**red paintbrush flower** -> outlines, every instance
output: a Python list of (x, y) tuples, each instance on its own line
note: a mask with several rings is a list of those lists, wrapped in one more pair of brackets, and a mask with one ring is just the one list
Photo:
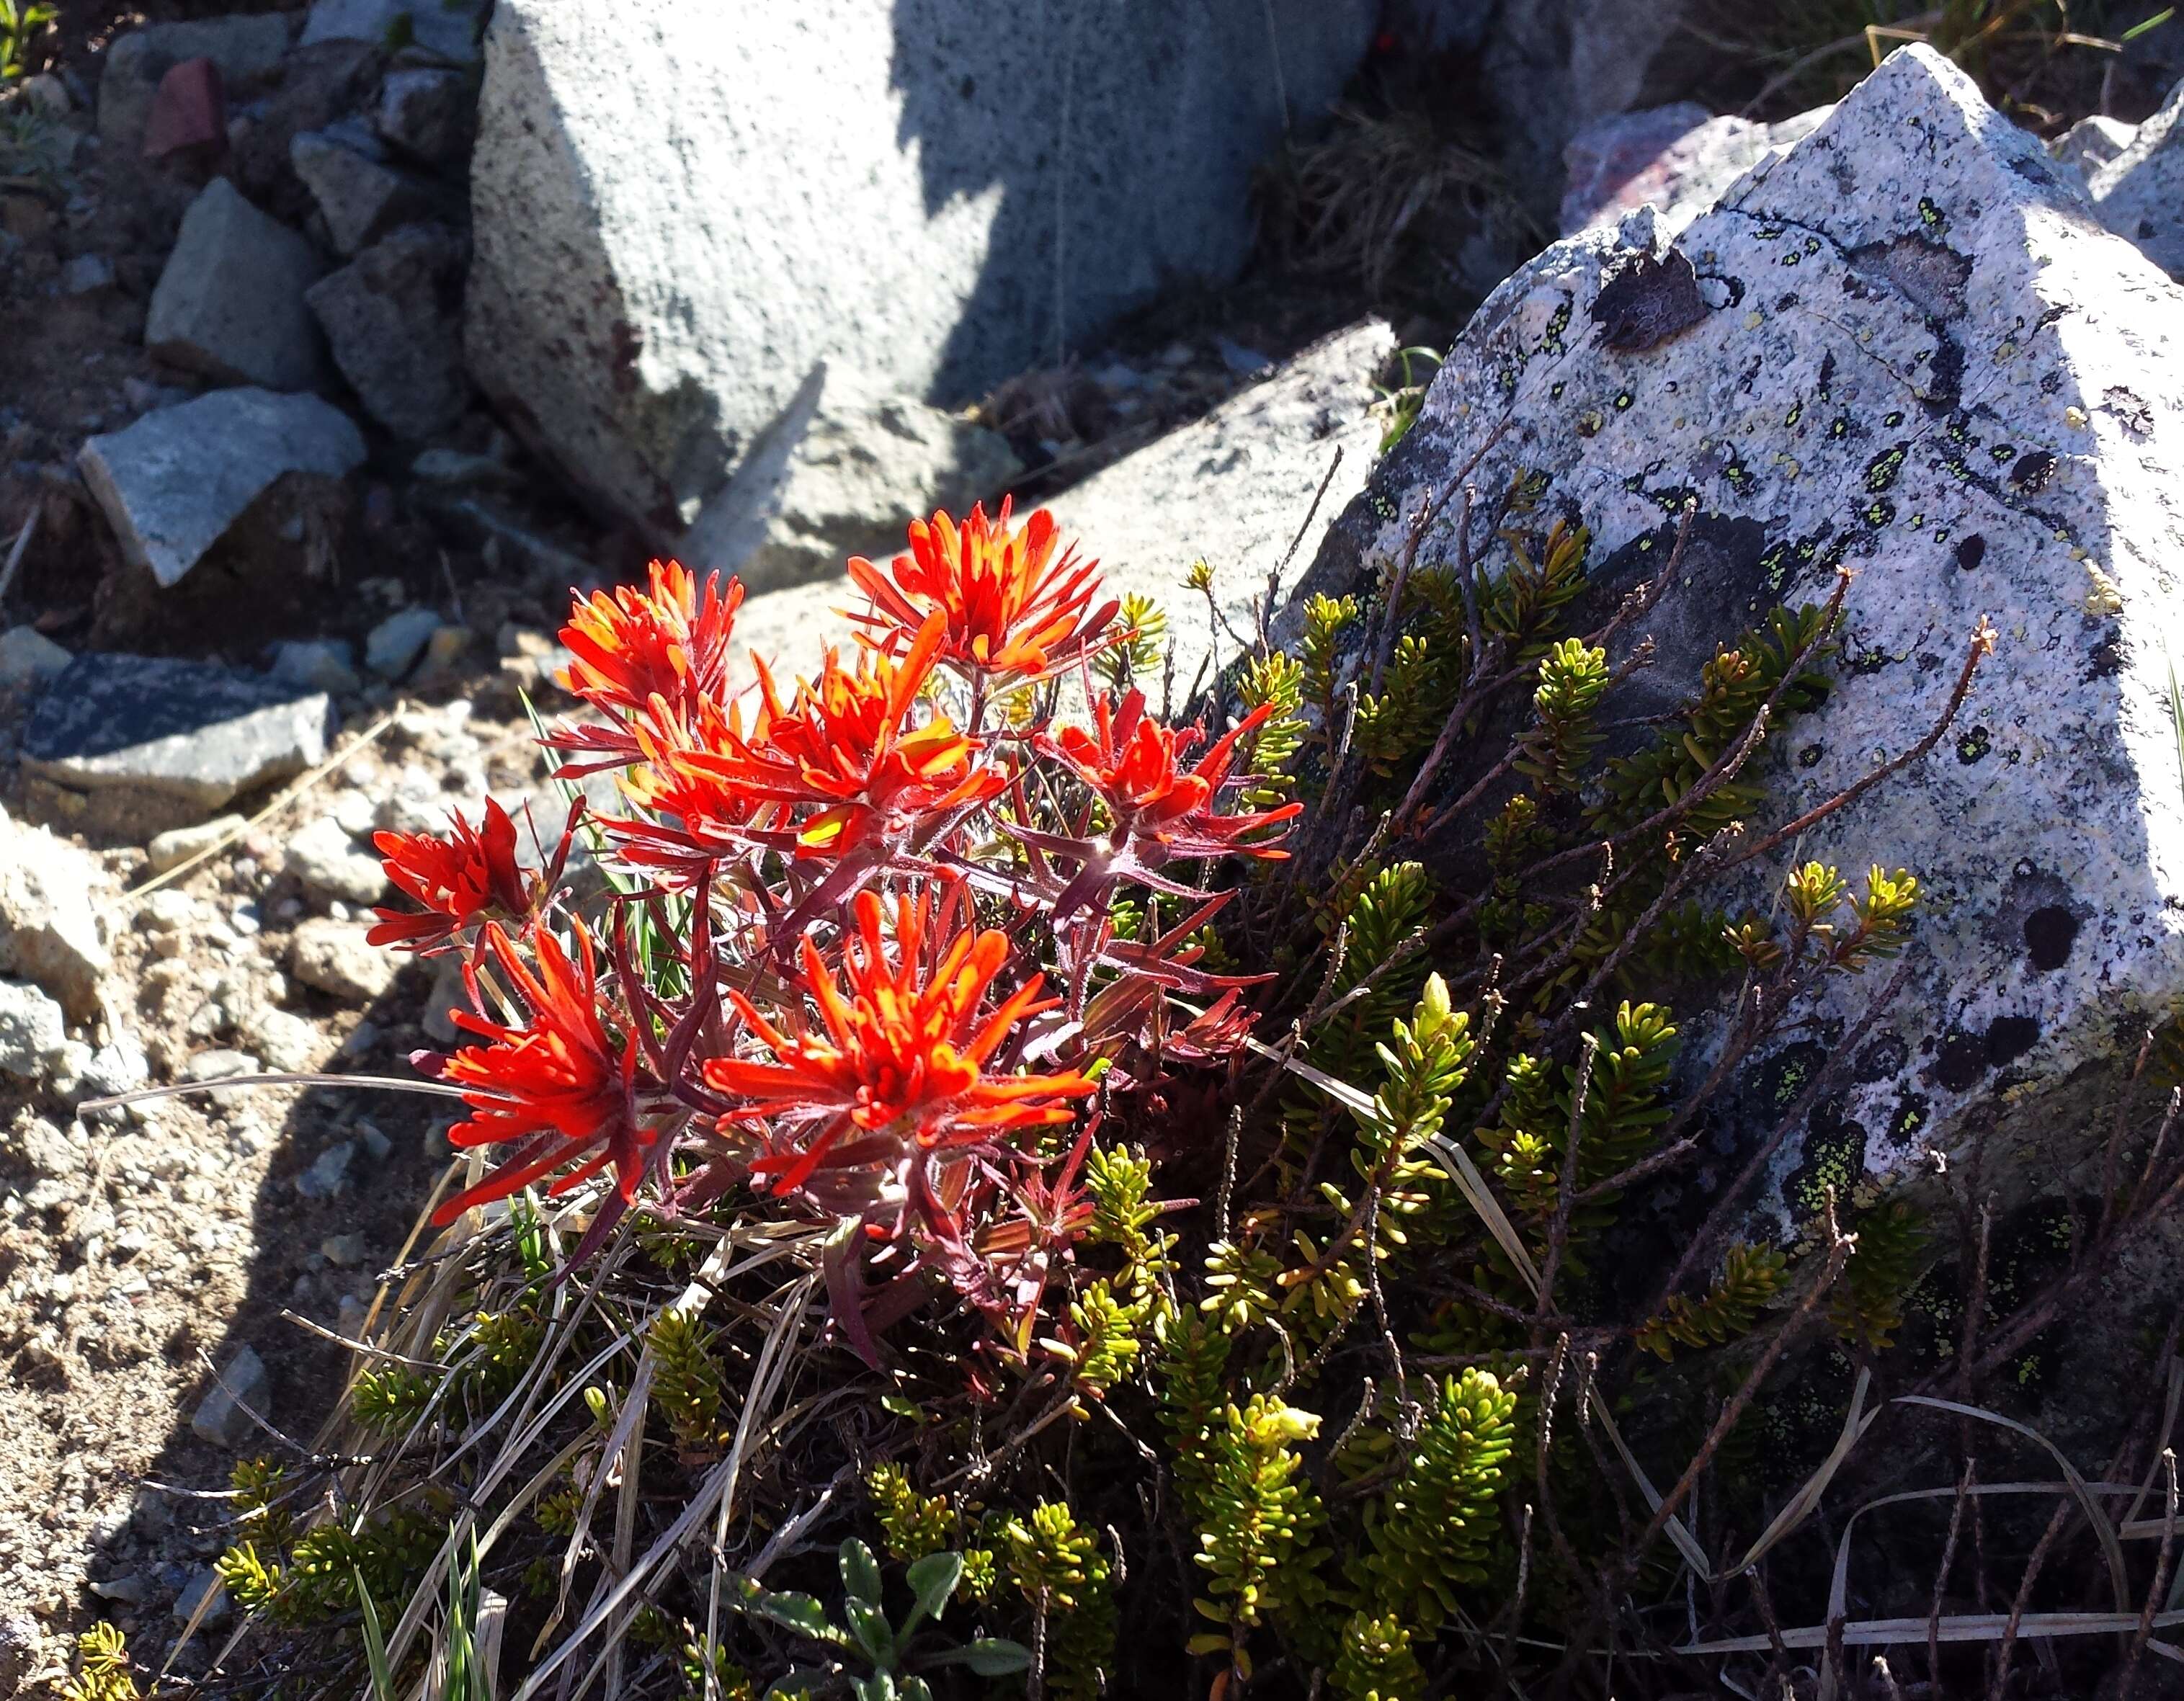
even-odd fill
[[(543, 924), (533, 924), (527, 938), (535, 971), (496, 921), (484, 926), (482, 953), (489, 953), (530, 1014), (522, 1026), (503, 1025), (460, 1009), (452, 1015), (457, 1025), (486, 1040), (441, 1059), (421, 1053), (416, 1061), (463, 1090), (474, 1115), (449, 1131), (456, 1147), (515, 1143), (517, 1148), (493, 1175), (438, 1208), (432, 1220), (443, 1226), (472, 1206), (507, 1196), (573, 1160), (582, 1160), (549, 1190), (560, 1196), (611, 1163), (621, 1203), (631, 1202), (659, 1131), (644, 1120), (638, 1107), (640, 1049), (633, 1035), (612, 1038), (604, 1022), (592, 942), (581, 923), (575, 924), (573, 958)], [(483, 1009), (475, 964), (469, 968), (472, 1003)]]
[(637, 759), (632, 723), (654, 714), (656, 698), (671, 719), (688, 718), (703, 703), (718, 704), (726, 696), (730, 636), (744, 592), (740, 582), (731, 577), (723, 591), (717, 575), (708, 574), (702, 583), (678, 562), (652, 562), (649, 591), (625, 586), (577, 603), (559, 636), (573, 658), (559, 682), (609, 718), (607, 726), (566, 727), (548, 740), (550, 746), (582, 759), (564, 767), (563, 774), (578, 774)]
[(753, 841), (805, 858), (839, 859), (869, 845), (903, 848), (918, 825), (994, 797), (1006, 781), (974, 760), (983, 742), (964, 735), (937, 709), (918, 721), (912, 714), (944, 638), (941, 616), (929, 617), (901, 659), (866, 653), (850, 672), (830, 649), (816, 681), (800, 681), (791, 702), (784, 705), (771, 672), (754, 657), (762, 703), (752, 735), (745, 739), (727, 725), (715, 749), (682, 748), (666, 759), (689, 777), (721, 785), (748, 810), (769, 803), (811, 813), (774, 832), (750, 834)]
[(423, 908), (421, 912), (379, 906), (379, 923), (367, 934), (367, 942), (432, 955), (488, 920), (518, 926), (532, 916), (550, 891), (570, 842), (565, 831), (560, 853), (548, 869), (526, 871), (517, 862), (517, 834), (512, 820), (496, 801), (486, 799), (482, 827), (474, 827), (459, 814), (451, 814), (448, 836), (378, 831), (373, 840), (390, 883)]
[(1041, 753), (1062, 760), (1099, 796), (1115, 820), (1115, 837), (1129, 840), (1149, 866), (1170, 858), (1211, 858), (1234, 853), (1272, 860), (1287, 856), (1271, 837), (1253, 837), (1301, 813), (1302, 805), (1295, 801), (1271, 810), (1220, 814), (1215, 807), (1222, 789), (1245, 778), (1230, 773), (1239, 742), (1272, 715), (1272, 704), (1256, 709), (1211, 746), (1189, 769), (1181, 764), (1204, 735), (1202, 725), (1173, 730), (1145, 714), (1144, 692), (1133, 689), (1117, 707), (1106, 692), (1092, 702), (1093, 728), (1070, 726), (1034, 741)]
[(638, 810), (632, 816), (601, 818), (599, 823), (622, 864), (645, 872), (666, 890), (684, 891), (707, 879), (718, 863), (749, 850), (751, 831), (772, 807), (754, 798), (746, 787), (682, 760), (689, 753), (722, 753), (744, 742), (738, 709), (703, 703), (689, 719), (677, 725), (655, 714), (632, 723), (638, 758), (616, 782)]
[(910, 554), (895, 558), (887, 570), (861, 557), (849, 559), (848, 574), (872, 600), (875, 611), (851, 616), (878, 631), (863, 641), (890, 654), (938, 613), (944, 621), (940, 660), (964, 672), (1026, 681), (1045, 677), (1084, 654), (1112, 621), (1119, 606), (1112, 598), (1092, 609), (1099, 581), (1096, 563), (1079, 562), (1072, 547), (1056, 559), (1057, 531), (1051, 513), (1039, 509), (1019, 529), (1011, 530), (1011, 501), (1004, 498), (997, 516), (989, 521), (982, 505), (975, 505), (960, 527), (944, 510), (909, 526)]
[(843, 943), (841, 985), (807, 937), (802, 943), (802, 989), (817, 1009), (822, 1026), (816, 1032), (800, 1017), (777, 1026), (733, 989), (727, 996), (772, 1059), (711, 1059), (702, 1066), (704, 1081), (716, 1092), (747, 1101), (722, 1119), (726, 1125), (767, 1121), (768, 1153), (751, 1165), (779, 1194), (799, 1189), (821, 1168), (867, 1168), (895, 1174), (932, 1228), (953, 1229), (932, 1220), (942, 1210), (927, 1166), (933, 1153), (987, 1144), (1014, 1131), (1068, 1121), (1074, 1113), (1064, 1101), (1091, 1093), (1095, 1083), (1080, 1073), (991, 1075), (985, 1067), (1019, 1021), (1052, 1005), (1038, 998), (1042, 977), (1036, 973), (982, 1019), (978, 1007), (1012, 953), (1005, 934), (954, 926), (959, 887), (951, 888), (937, 924), (930, 892), (896, 900), (892, 956), (885, 938), (886, 912), (878, 894), (861, 892), (855, 902), (855, 930)]

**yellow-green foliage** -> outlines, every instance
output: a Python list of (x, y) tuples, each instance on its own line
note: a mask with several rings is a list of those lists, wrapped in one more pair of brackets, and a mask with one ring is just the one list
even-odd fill
[(646, 1334), (655, 1359), (651, 1395), (654, 1404), (666, 1418), (677, 1440), (686, 1447), (700, 1447), (716, 1440), (723, 1388), (721, 1371), (712, 1358), (705, 1331), (694, 1315), (671, 1309), (660, 1311)]
[[(1320, 1417), (1267, 1395), (1255, 1393), (1245, 1406), (1228, 1405), (1205, 1437), (1209, 1470), (1193, 1496), (1200, 1548), (1194, 1559), (1208, 1574), (1207, 1598), (1195, 1603), (1201, 1614), (1218, 1624), (1252, 1627), (1278, 1607), (1302, 1604), (1315, 1597), (1311, 1570), (1318, 1557), (1312, 1544), (1324, 1519), (1318, 1497), (1301, 1476), (1297, 1444), (1318, 1434)], [(1193, 1653), (1228, 1648), (1226, 1637), (1202, 1636), (1191, 1643)]]
[(1047, 1687), (1068, 1701), (1089, 1701), (1106, 1692), (1107, 1674), (1113, 1669), (1116, 1622), (1111, 1568), (1094, 1533), (1083, 1528), (1067, 1503), (1041, 1501), (1025, 1515), (1007, 1517), (998, 1526), (996, 1551), (1007, 1579), (1034, 1609), (1047, 1615)]
[(1420, 1701), (1427, 1682), (1412, 1648), (1412, 1634), (1395, 1613), (1375, 1615), (1361, 1609), (1346, 1620), (1342, 1632), (1340, 1650), (1330, 1676), (1334, 1692), (1346, 1701)]
[(1665, 1361), (1672, 1359), (1677, 1345), (1696, 1348), (1720, 1344), (1751, 1332), (1769, 1304), (1786, 1285), (1786, 1258), (1778, 1248), (1757, 1248), (1741, 1242), (1730, 1247), (1720, 1277), (1704, 1296), (1695, 1302), (1681, 1294), (1672, 1296), (1662, 1314), (1642, 1325), (1637, 1337), (1640, 1344)]
[(81, 1633), (77, 1639), (77, 1672), (62, 1688), (64, 1701), (138, 1701), (141, 1693), (130, 1667), (127, 1648), (120, 1631), (102, 1621)]
[(1457, 1589), (1483, 1581), (1495, 1525), (1494, 1504), (1513, 1443), (1516, 1398), (1487, 1372), (1472, 1367), (1444, 1383), (1431, 1399), (1396, 1481), (1380, 1499), (1368, 1531), (1369, 1550), (1356, 1568), (1354, 1581), (1363, 1598), (1400, 1612), (1429, 1636), (1457, 1610)]

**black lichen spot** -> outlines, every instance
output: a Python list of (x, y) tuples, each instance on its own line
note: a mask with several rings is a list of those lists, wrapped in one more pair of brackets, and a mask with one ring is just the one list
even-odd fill
[(1808, 770), (1819, 764), (1824, 753), (1824, 747), (1818, 743), (1812, 743), (1800, 749), (1796, 759), (1799, 766)]
[(1826, 1063), (1826, 1049), (1815, 1041), (1802, 1041), (1788, 1046), (1769, 1059), (1760, 1072), (1760, 1091), (1768, 1106), (1779, 1115), (1792, 1105)]
[(1832, 438), (1840, 440), (1849, 436), (1852, 427), (1852, 421), (1847, 414), (1836, 415), (1829, 424), (1829, 435)]
[(1902, 410), (1892, 410), (1884, 416), (1883, 423), (1886, 427), (1892, 429), (1900, 426), (1903, 423), (1905, 416)]
[(1819, 399), (1824, 402), (1830, 400), (1832, 381), (1836, 371), (1836, 362), (1834, 351), (1824, 351), (1822, 364), (1818, 375), (1817, 392)]
[(1918, 204), (1918, 210), (1923, 225), (1930, 231), (1937, 235), (1944, 233), (1948, 230), (1948, 218), (1930, 197), (1922, 196)]
[(1975, 570), (1982, 564), (1987, 545), (1983, 535), (1974, 533), (1964, 537), (1956, 547), (1955, 558), (1958, 568), (1967, 571)]
[(1635, 398), (1632, 393), (1627, 390), (1618, 393), (1613, 399), (1613, 405), (1615, 410), (1618, 412), (1627, 411), (1632, 407)]
[(1613, 352), (1630, 353), (1648, 350), (1692, 327), (1706, 317), (1708, 309), (1691, 262), (1680, 251), (1672, 249), (1662, 258), (1639, 253), (1606, 281), (1590, 309), (1591, 319), (1601, 326), (1600, 341)]
[(1557, 381), (1550, 387), (1550, 400), (1559, 402), (1566, 387), (1566, 381)]
[(1852, 1067), (1853, 1079), (1862, 1084), (1873, 1084), (1900, 1073), (1908, 1060), (1908, 1044), (1902, 1034), (1885, 1033), (1869, 1044), (1855, 1061)]
[(1992, 459), (1999, 465), (2014, 460), (2017, 454), (2014, 444), (2002, 442), (1992, 446), (1988, 452)]
[(2000, 1068), (2029, 1051), (2041, 1037), (2037, 1020), (2027, 1016), (1998, 1017), (1988, 1028), (1986, 1037), (1986, 1057), (1990, 1067)]
[(1957, 742), (1958, 759), (1962, 764), (1971, 765), (1984, 759), (1992, 751), (1992, 734), (1986, 725), (1975, 725), (1959, 737)]
[(1874, 526), (1884, 526), (1892, 522), (1897, 514), (1894, 505), (1884, 498), (1876, 498), (1863, 510), (1864, 519)]
[(2023, 928), (2028, 958), (2036, 970), (2049, 973), (2061, 969), (2067, 961), (2081, 923), (2065, 906), (2052, 903), (2038, 909), (2027, 917)]
[(1786, 312), (1800, 304), (1800, 297), (1795, 292), (1786, 292), (1777, 298), (1775, 306), (1777, 312)]
[(1573, 303), (1566, 296), (1551, 318), (1543, 333), (1540, 347), (1543, 353), (1559, 354), (1564, 352), (1563, 337), (1571, 317)]
[(1953, 1092), (1964, 1092), (1977, 1084), (1987, 1069), (1987, 1045), (1981, 1037), (1958, 1028), (1945, 1037), (1935, 1068), (1934, 1079), (1943, 1089)]
[(1803, 1161), (1785, 1183), (1786, 1198), (1803, 1217), (1817, 1215), (1824, 1207), (1828, 1190), (1832, 1189), (1838, 1201), (1845, 1199), (1864, 1172), (1867, 1133), (1863, 1126), (1845, 1115), (1839, 1102), (1830, 1101), (1815, 1109), (1804, 1142)]
[(1785, 428), (1796, 428), (1802, 417), (1803, 404), (1801, 400), (1792, 404), (1785, 418), (1784, 423)]
[(2008, 475), (2008, 481), (2022, 493), (2028, 495), (2037, 494), (2049, 482), (2058, 464), (2057, 457), (2048, 450), (2030, 451), (2017, 459)]
[(1870, 492), (1881, 493), (1892, 488), (1900, 474), (1910, 446), (1908, 441), (1899, 442), (1870, 459), (1864, 470), (1865, 488)]
[(1605, 423), (1602, 415), (1596, 410), (1588, 409), (1578, 418), (1573, 428), (1580, 437), (1589, 439), (1597, 435)]
[(1891, 1137), (1899, 1142), (1907, 1141), (1927, 1124), (1930, 1106), (1927, 1099), (1916, 1094), (1906, 1093), (1902, 1098), (1891, 1124)]
[(2083, 677), (2084, 681), (2089, 683), (2099, 679), (2114, 676), (2121, 671), (2125, 659), (2123, 644), (2120, 636), (2112, 633), (2093, 647), (2088, 655), (2088, 664)]

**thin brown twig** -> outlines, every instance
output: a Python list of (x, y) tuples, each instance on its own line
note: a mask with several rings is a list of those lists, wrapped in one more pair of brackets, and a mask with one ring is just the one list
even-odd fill
[(2164, 1447), (2159, 1458), (2165, 1476), (2164, 1506), (2160, 1550), (2153, 1580), (2149, 1588), (2118, 1689), (2119, 1701), (2129, 1701), (2134, 1688), (2136, 1673), (2152, 1635), (2155, 1617), (2166, 1597), (2175, 1559), (2179, 1507), (2179, 1489), (2176, 1459), (2173, 1448)]

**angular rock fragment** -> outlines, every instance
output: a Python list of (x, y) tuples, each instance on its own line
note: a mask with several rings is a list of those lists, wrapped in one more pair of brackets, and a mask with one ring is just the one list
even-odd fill
[(305, 302), (305, 292), (325, 270), (309, 240), (252, 204), (226, 178), (214, 178), (192, 203), (152, 297), (146, 323), (146, 347), (160, 359), (224, 383), (258, 385), (277, 392), (312, 388), (325, 369), (320, 333)]
[(365, 1004), (388, 991), (401, 967), (395, 953), (367, 943), (368, 926), (319, 917), (301, 923), (295, 930), (291, 944), (290, 967), (298, 981), (348, 1003)]
[(0, 972), (33, 981), (58, 998), (70, 1014), (81, 1020), (98, 1012), (99, 981), (112, 965), (93, 898), (108, 883), (97, 859), (42, 828), (0, 818)]
[(462, 247), (456, 233), (438, 226), (416, 225), (398, 229), (311, 287), (306, 299), (324, 331), (335, 362), (371, 416), (398, 437), (416, 441), (439, 434), (460, 420), (468, 399), (454, 292), (459, 290)]
[(2184, 279), (2184, 83), (2178, 84), (2158, 112), (2137, 127), (2123, 149), (2089, 175), (2086, 190), (2098, 217), (2108, 228), (2129, 240), (2174, 277)]
[(98, 127), (103, 146), (125, 157), (142, 147), (148, 118), (164, 77), (177, 64), (197, 58), (209, 58), (226, 83), (232, 84), (273, 70), (288, 49), (291, 20), (276, 13), (226, 16), (152, 25), (128, 32), (115, 40), (105, 54), (98, 90)]
[(458, 163), (470, 147), (475, 120), (474, 78), (457, 71), (407, 68), (389, 72), (384, 81), (374, 121), (379, 134), (398, 149), (427, 164), (440, 168)]
[(123, 431), (90, 437), (79, 454), (79, 467), (114, 529), (125, 557), (167, 587), (177, 583), (265, 492), (286, 474), (301, 473), (337, 481), (362, 464), (366, 453), (362, 436), (348, 417), (318, 397), (246, 388), (218, 392), (146, 415)]
[(393, 48), (411, 45), (456, 64), (474, 64), (480, 55), (478, 36), (486, 0), (314, 0), (302, 36), (303, 46), (333, 40), (362, 40)]
[(213, 1388), (203, 1397), (191, 1420), (191, 1430), (203, 1441), (232, 1450), (241, 1448), (260, 1432), (253, 1417), (270, 1420), (270, 1382), (263, 1361), (252, 1348), (244, 1345), (218, 1372)]
[(293, 777), (324, 759), (332, 714), (325, 695), (207, 663), (103, 653), (81, 655), (47, 687), (36, 703), (22, 735), (25, 770), (74, 791), (131, 791), (209, 813), (246, 790)]
[(352, 256), (398, 225), (420, 218), (432, 211), (432, 197), (429, 187), (408, 175), (366, 154), (349, 140), (322, 131), (297, 135), (291, 144), (290, 158), (297, 175), (311, 192), (337, 251)]
[(2097, 170), (2120, 155), (2132, 142), (2138, 126), (2103, 115), (2094, 114), (2077, 121), (2068, 131), (2048, 144), (2048, 152), (2059, 164), (2073, 167), (2088, 179)]

